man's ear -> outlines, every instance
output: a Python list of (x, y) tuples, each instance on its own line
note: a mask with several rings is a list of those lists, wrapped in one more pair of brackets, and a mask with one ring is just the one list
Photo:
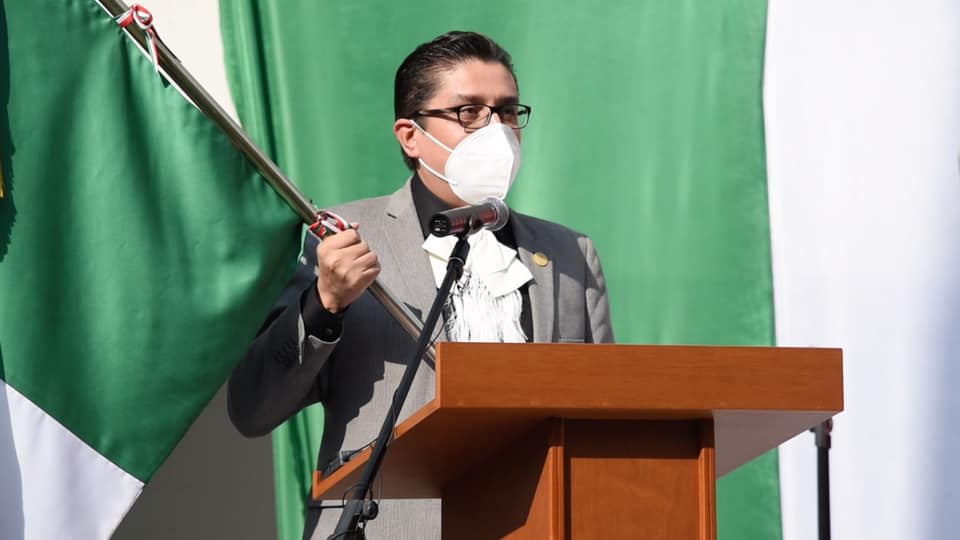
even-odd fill
[(413, 121), (409, 119), (399, 119), (395, 121), (393, 128), (394, 133), (404, 153), (409, 157), (415, 160), (421, 157), (418, 147), (418, 129), (413, 125)]

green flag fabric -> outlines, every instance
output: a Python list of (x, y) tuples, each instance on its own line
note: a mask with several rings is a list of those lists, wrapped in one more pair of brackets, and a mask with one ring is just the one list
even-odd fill
[[(508, 201), (518, 211), (557, 221), (593, 236), (604, 263), (618, 341), (628, 343), (773, 345), (774, 328), (762, 105), (761, 98), (766, 4), (741, 0), (667, 2), (616, 0), (599, 4), (492, 1), (466, 6), (435, 0), (400, 5), (383, 0), (338, 3), (245, 1), (221, 2), (221, 21), (229, 79), (241, 120), (307, 194), (322, 206), (393, 192), (407, 176), (392, 131), (393, 76), (398, 65), (413, 48), (449, 30), (473, 30), (488, 34), (513, 54), (523, 103), (533, 106), (531, 122), (523, 134), (524, 163)], [(726, 540), (775, 539), (781, 536), (776, 452), (723, 477), (718, 486), (719, 537)], [(274, 431), (279, 537), (292, 540), (301, 534), (303, 505), (322, 430), (322, 409), (313, 407)]]
[(214, 125), (157, 75), (151, 62), (97, 3), (91, 0), (34, 0), (0, 5), (0, 99), (0, 160), (4, 189), (0, 209), (0, 538), (107, 538), (140, 492), (236, 363), (296, 262), (298, 230), (296, 217)]

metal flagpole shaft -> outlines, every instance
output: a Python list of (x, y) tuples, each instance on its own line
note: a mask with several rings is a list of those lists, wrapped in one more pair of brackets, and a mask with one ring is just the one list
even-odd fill
[[(238, 149), (242, 151), (254, 166), (297, 214), (305, 224), (310, 225), (316, 221), (318, 209), (282, 172), (276, 164), (260, 149), (238, 123), (233, 120), (183, 66), (161, 40), (155, 38), (154, 43), (160, 68), (203, 113), (221, 128)], [(421, 334), (422, 324), (416, 316), (376, 279), (368, 290), (400, 324), (414, 340)], [(120, 0), (96, 0), (114, 19), (128, 11), (128, 6)], [(132, 24), (122, 29), (145, 50), (149, 48), (146, 33), (136, 25)], [(432, 345), (424, 355), (431, 361), (434, 357), (434, 349)]]

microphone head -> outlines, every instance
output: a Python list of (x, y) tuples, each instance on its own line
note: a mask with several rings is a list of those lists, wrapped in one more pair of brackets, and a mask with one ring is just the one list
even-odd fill
[(510, 210), (503, 200), (495, 197), (489, 197), (483, 201), (483, 204), (489, 204), (494, 210), (496, 214), (496, 219), (484, 227), (491, 231), (497, 231), (503, 228), (508, 222), (510, 215)]
[(430, 221), (430, 232), (439, 237), (455, 234), (472, 234), (484, 228), (493, 231), (499, 230), (505, 226), (509, 219), (509, 209), (501, 199), (491, 197), (484, 200), (479, 204), (461, 207), (434, 214)]

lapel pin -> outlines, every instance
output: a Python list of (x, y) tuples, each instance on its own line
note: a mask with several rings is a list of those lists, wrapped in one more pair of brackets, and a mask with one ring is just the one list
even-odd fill
[(546, 266), (549, 262), (547, 255), (541, 252), (536, 252), (532, 258), (533, 262), (538, 266), (542, 267)]

